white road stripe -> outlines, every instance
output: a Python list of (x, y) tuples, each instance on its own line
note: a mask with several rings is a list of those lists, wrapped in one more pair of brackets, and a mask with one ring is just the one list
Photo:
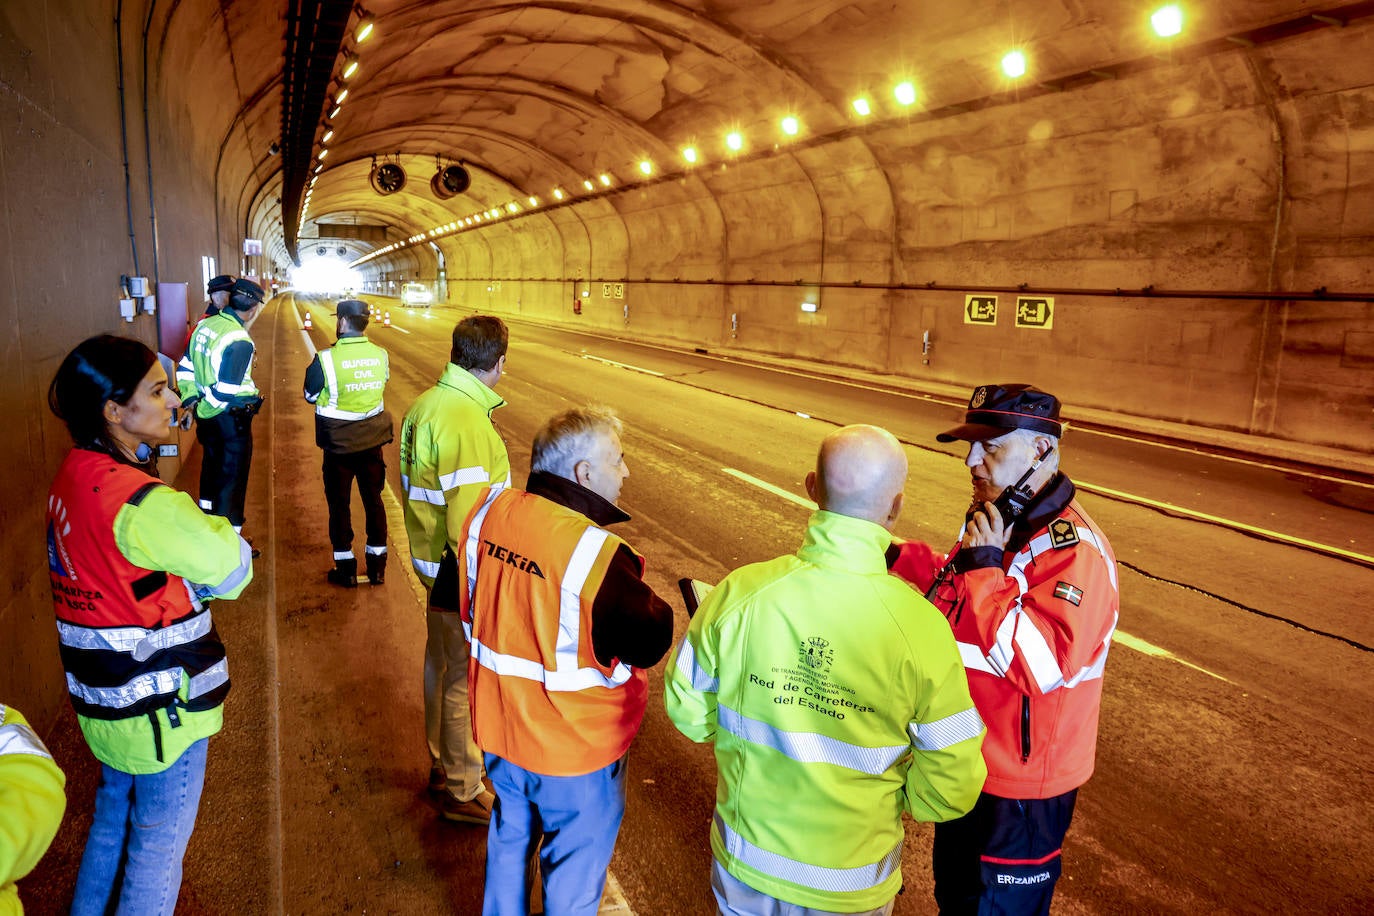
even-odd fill
[[(1178, 657), (1168, 651), (1118, 629), (1113, 636), (1113, 642), (1127, 647), (1152, 657), (1156, 657), (1176, 662), (1220, 680), (1230, 683), (1227, 679), (1208, 670)], [(792, 502), (809, 509), (816, 509), (815, 503), (733, 468), (721, 468), (724, 473)]]
[(584, 353), (582, 353), (580, 358), (599, 362), (607, 365), (657, 377), (662, 377), (663, 373), (658, 372), (651, 370)]
[(722, 468), (723, 472), (727, 474), (805, 508), (814, 511), (817, 507), (815, 503), (810, 500), (782, 489), (739, 470), (731, 468)]
[(1075, 435), (1093, 435), (1121, 440), (1153, 447), (1189, 453), (1216, 460), (1227, 461), (1264, 469), (1299, 475), (1303, 477), (1367, 489), (1374, 489), (1374, 484), (1342, 477), (1338, 477), (1305, 470), (1299, 470), (1267, 462), (1210, 452), (1201, 449), (1154, 441), (1135, 436), (1083, 428), (1074, 428)]
[(1124, 500), (1134, 503), (1175, 513), (1190, 518), (1213, 523), (1237, 530), (1254, 534), (1282, 543), (1318, 551), (1362, 563), (1368, 566), (1374, 566), (1374, 557), (1341, 548), (1304, 539), (1198, 511), (1097, 485), (1084, 482), (1075, 478), (1074, 483), (1078, 489)]

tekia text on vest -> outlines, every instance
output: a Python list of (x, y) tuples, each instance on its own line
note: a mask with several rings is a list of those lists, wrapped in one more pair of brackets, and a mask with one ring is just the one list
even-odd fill
[(503, 546), (498, 545), (488, 540), (484, 540), (487, 555), (491, 556), (523, 571), (540, 578), (547, 578), (534, 560), (519, 554)]

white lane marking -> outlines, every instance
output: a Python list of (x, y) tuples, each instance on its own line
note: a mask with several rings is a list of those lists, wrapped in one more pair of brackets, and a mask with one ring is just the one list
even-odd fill
[(393, 324), (389, 329), (397, 331), (408, 335), (412, 333), (412, 332), (406, 329)]
[[(1178, 657), (1168, 651), (1118, 629), (1112, 639), (1117, 643), (1152, 657), (1157, 657), (1176, 662), (1220, 680), (1230, 683), (1227, 679), (1208, 670)], [(816, 505), (812, 502), (741, 471), (731, 468), (722, 468), (722, 472), (789, 501), (810, 509), (815, 509)]]
[(722, 472), (810, 510), (814, 511), (817, 507), (815, 503), (810, 500), (782, 489), (739, 470), (731, 468), (722, 468)]
[(1074, 479), (1074, 483), (1080, 489), (1175, 513), (1190, 518), (1213, 523), (1237, 530), (1247, 532), (1282, 543), (1318, 551), (1348, 559), (1370, 566), (1374, 566), (1374, 557), (1330, 545), (1323, 544), (1202, 512), (1093, 484)]
[(1118, 629), (1113, 636), (1113, 642), (1135, 650), (1149, 656), (1176, 662), (1227, 683), (1232, 683), (1227, 678), (1180, 658), (1168, 651)]
[(1302, 477), (1347, 485), (1367, 489), (1374, 489), (1374, 483), (1370, 483), (1303, 470), (1286, 467), (1271, 463), (1238, 457), (1213, 453), (1190, 447), (1158, 442), (1143, 438), (1093, 429), (1075, 428), (1075, 434), (1085, 434), (1117, 439), (1153, 447), (1194, 454), (1211, 459), (1233, 462), (1262, 469), (1294, 474)]
[(645, 374), (656, 377), (663, 377), (663, 373), (658, 372), (644, 368), (584, 353), (580, 354), (580, 358), (595, 361), (611, 366)]

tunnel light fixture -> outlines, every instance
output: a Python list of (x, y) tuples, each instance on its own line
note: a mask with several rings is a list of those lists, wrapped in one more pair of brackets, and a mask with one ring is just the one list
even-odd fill
[(589, 179), (583, 181), (584, 188), (589, 192), (594, 190), (594, 183)]
[(341, 106), (346, 99), (349, 93), (349, 89), (345, 87), (335, 96), (334, 102), (336, 106)]
[(333, 109), (329, 115), (330, 119), (336, 118), (339, 114), (341, 110), (341, 105), (336, 104)]
[(323, 163), (317, 163), (314, 168), (314, 173), (318, 174), (318, 173), (322, 171), (323, 167)]
[(373, 35), (375, 28), (375, 19), (370, 15), (364, 14), (356, 25), (354, 34), (355, 40), (359, 43), (365, 42)]
[(334, 128), (328, 128), (322, 136), (321, 141), (322, 145), (328, 143), (333, 137), (335, 133)]
[(870, 101), (865, 97), (857, 97), (852, 102), (852, 106), (857, 114), (862, 117), (866, 117), (870, 115), (872, 110), (870, 105)]
[(646, 159), (640, 161), (638, 166), (640, 171), (646, 176), (650, 176), (653, 171), (653, 163)]
[(1175, 4), (1169, 4), (1158, 9), (1150, 17), (1152, 27), (1157, 36), (1164, 38), (1173, 37), (1181, 33), (1183, 24), (1183, 14), (1181, 8)]
[(356, 55), (349, 52), (344, 52), (344, 64), (341, 73), (342, 79), (347, 80), (356, 74), (359, 64), (359, 59)]
[(1012, 50), (1002, 58), (1001, 65), (1004, 74), (1011, 78), (1018, 78), (1026, 74), (1027, 68), (1027, 61), (1024, 53), (1019, 50)]
[(743, 137), (738, 131), (732, 131), (726, 135), (725, 141), (727, 148), (733, 151), (737, 152), (741, 150), (743, 146)]
[(519, 212), (520, 208), (518, 203), (512, 201), (507, 204), (507, 209), (510, 213), (514, 214)]
[(323, 161), (327, 156), (330, 150), (326, 149), (321, 149), (318, 155), (318, 160)]
[(696, 148), (692, 146), (690, 146), (683, 148), (682, 153), (683, 159), (690, 164), (695, 164), (698, 160), (698, 154)]
[(601, 173), (598, 180), (599, 180), (602, 186), (610, 187), (611, 182), (611, 177), (606, 173)]
[(561, 201), (564, 199), (565, 195), (564, 191), (560, 188), (553, 188), (552, 194), (555, 200)]
[(905, 81), (894, 87), (894, 96), (899, 103), (904, 106), (909, 106), (915, 103), (917, 95), (914, 85), (909, 81)]
[(789, 115), (781, 119), (780, 125), (783, 133), (789, 136), (795, 136), (799, 133), (800, 127), (799, 121), (795, 116)]
[(537, 197), (532, 195), (533, 196), (528, 197), (528, 202), (531, 208), (539, 206), (539, 201)]
[(800, 310), (805, 313), (814, 313), (818, 311), (819, 307), (817, 302), (804, 301), (800, 303)]

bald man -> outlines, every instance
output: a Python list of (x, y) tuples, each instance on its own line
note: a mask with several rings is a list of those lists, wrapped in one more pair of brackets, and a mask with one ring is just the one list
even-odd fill
[(717, 800), (711, 831), (712, 889), (722, 914), (758, 916), (844, 913), (889, 914), (902, 881), (903, 810), (919, 821), (944, 821), (965, 814), (976, 802), (986, 774), (981, 754), (984, 726), (972, 702), (960, 658), (945, 618), (912, 588), (888, 574), (885, 556), (902, 503), (908, 465), (901, 444), (884, 429), (867, 425), (842, 427), (821, 442), (816, 470), (806, 476), (806, 491), (817, 502), (798, 553), (735, 570), (710, 592), (689, 625), (665, 680), (666, 711), (679, 730), (696, 742), (713, 742), (718, 767)]

